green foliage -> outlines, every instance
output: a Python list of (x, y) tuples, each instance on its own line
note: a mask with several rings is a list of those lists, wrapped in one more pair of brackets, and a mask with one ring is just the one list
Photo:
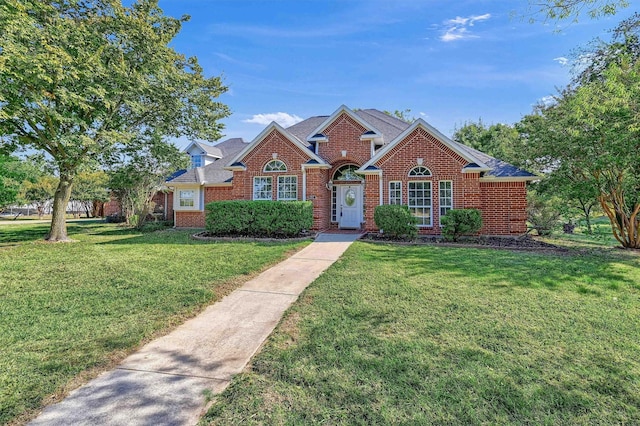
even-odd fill
[[(532, 13), (544, 16), (543, 20), (558, 20), (569, 19), (576, 22), (582, 13), (586, 13), (589, 18), (597, 18), (616, 14), (619, 10), (628, 7), (630, 3), (628, 0), (529, 0), (529, 7)], [(531, 17), (529, 22), (535, 22), (537, 18)]]
[(527, 191), (527, 219), (532, 229), (536, 230), (538, 235), (544, 236), (549, 235), (558, 228), (561, 218), (560, 207), (561, 203), (559, 199), (540, 194), (533, 190)]
[(452, 209), (447, 212), (447, 214), (440, 219), (442, 224), (442, 234), (445, 240), (456, 241), (463, 235), (472, 235), (478, 233), (482, 227), (482, 219), (481, 212), (477, 209)]
[(5, 207), (14, 204), (18, 201), (22, 182), (28, 178), (28, 172), (23, 160), (22, 160), (17, 157), (0, 153), (0, 211)]
[[(595, 52), (592, 60), (599, 63), (574, 86), (568, 87), (557, 96), (555, 104), (539, 106), (536, 113), (523, 119), (528, 142), (524, 145), (530, 156), (538, 162), (540, 168), (550, 171), (552, 181), (563, 183), (562, 194), (571, 193), (571, 197), (588, 200), (595, 196), (604, 212), (610, 219), (614, 236), (623, 247), (640, 248), (640, 163), (636, 154), (640, 151), (640, 129), (637, 118), (640, 114), (640, 55), (630, 54), (636, 48), (620, 49), (619, 44), (638, 43), (638, 29), (640, 25), (640, 15), (635, 15), (635, 22), (624, 22), (624, 29), (632, 32), (620, 31), (619, 39), (614, 39), (610, 49), (601, 49), (600, 56)], [(603, 69), (598, 61), (605, 64)]]
[[(114, 164), (109, 172), (109, 187), (121, 205), (125, 219), (129, 225), (142, 229), (146, 222), (147, 217), (153, 212), (152, 200), (154, 196), (162, 187), (166, 179), (172, 172), (185, 168), (189, 165), (189, 159), (187, 155), (179, 150), (176, 146), (156, 135), (151, 135), (151, 137), (143, 139), (137, 139), (119, 150), (123, 155), (111, 157), (110, 162)], [(135, 215), (137, 219), (133, 221)]]
[(108, 183), (108, 175), (103, 171), (97, 171), (95, 172), (85, 172), (79, 173), (75, 180), (71, 195), (71, 200), (76, 203), (85, 210), (87, 217), (95, 216), (94, 211), (94, 205), (108, 201), (111, 197), (107, 187)]
[(213, 202), (206, 205), (206, 230), (215, 235), (233, 235), (278, 237), (282, 236), (289, 237), (298, 236), (302, 231), (310, 229), (313, 224), (313, 207), (311, 202), (305, 201), (276, 202), (270, 201), (251, 201), (240, 200), (236, 201), (223, 201)]
[(374, 215), (374, 221), (377, 227), (382, 230), (384, 234), (392, 238), (405, 238), (412, 239), (416, 237), (418, 232), (416, 226), (417, 220), (410, 212), (407, 206), (401, 205), (380, 205), (375, 208)]
[(44, 215), (44, 211), (49, 205), (54, 196), (56, 188), (58, 185), (58, 180), (56, 177), (49, 175), (41, 175), (34, 182), (24, 181), (22, 185), (22, 190), (20, 195), (21, 201), (25, 204), (35, 204), (40, 218)]
[(518, 148), (520, 143), (519, 139), (520, 135), (514, 126), (499, 123), (486, 126), (480, 118), (477, 122), (470, 122), (466, 123), (460, 128), (455, 129), (453, 140), (478, 150), (499, 159), (520, 167), (524, 166), (524, 159), (519, 154)]
[(217, 140), (223, 127), (219, 120), (229, 115), (229, 109), (215, 99), (226, 90), (219, 77), (206, 77), (196, 58), (187, 58), (169, 46), (189, 17), (177, 19), (164, 16), (156, 0), (137, 0), (127, 8), (120, 1), (100, 0), (88, 2), (44, 0), (6, 0), (0, 4), (0, 137), (5, 145), (27, 147), (48, 153), (55, 162), (60, 180), (56, 195), (49, 240), (67, 240), (64, 214), (76, 175), (91, 158), (100, 159), (117, 144), (128, 145), (132, 140), (149, 139), (145, 135), (156, 134), (166, 137), (185, 137)]
[(407, 109), (403, 110), (395, 110), (392, 112), (386, 110), (382, 112), (388, 115), (399, 119), (408, 123), (412, 123), (417, 120), (416, 117), (410, 115), (411, 113), (411, 109)]

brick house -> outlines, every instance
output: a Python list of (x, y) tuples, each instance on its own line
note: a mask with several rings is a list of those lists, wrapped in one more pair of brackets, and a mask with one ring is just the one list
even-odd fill
[(526, 184), (537, 176), (453, 141), (421, 119), (408, 123), (374, 109), (355, 110), (342, 106), (330, 116), (312, 117), (286, 129), (274, 122), (268, 126), (249, 144), (239, 139), (231, 139), (216, 145), (221, 157), (206, 166), (193, 168), (167, 181), (172, 194), (175, 227), (204, 227), (204, 204), (218, 200), (310, 200), (314, 207), (314, 230), (351, 229), (375, 230), (374, 208), (382, 204), (406, 204), (419, 221), (419, 231), (424, 234), (441, 234), (440, 217), (453, 208), (479, 208), (483, 217), (482, 235), (516, 235), (526, 232)]

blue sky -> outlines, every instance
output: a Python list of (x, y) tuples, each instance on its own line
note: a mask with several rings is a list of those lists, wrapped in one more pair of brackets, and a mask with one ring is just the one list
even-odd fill
[[(569, 82), (571, 53), (597, 36), (607, 37), (606, 31), (634, 12), (637, 1), (614, 16), (592, 20), (583, 15), (578, 23), (528, 23), (528, 1), (373, 0), (275, 1), (209, 0), (160, 0), (159, 4), (167, 15), (178, 17), (187, 14), (192, 16), (172, 45), (187, 56), (197, 56), (207, 75), (221, 75), (230, 90), (219, 99), (233, 111), (225, 121), (225, 137), (241, 137), (250, 142), (272, 119), (286, 126), (313, 115), (330, 115), (343, 103), (351, 108), (373, 108), (392, 111), (410, 109), (412, 116), (421, 117), (448, 136), (466, 122), (481, 119), (486, 123), (514, 123), (531, 111), (534, 104)], [(178, 141), (183, 147), (187, 141)]]

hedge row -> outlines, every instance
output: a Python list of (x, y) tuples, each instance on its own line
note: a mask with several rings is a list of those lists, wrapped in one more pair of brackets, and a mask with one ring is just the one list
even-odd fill
[(308, 201), (275, 202), (271, 201), (251, 201), (239, 200), (237, 201), (222, 201), (212, 202), (206, 205), (206, 228), (212, 235), (236, 235), (278, 237), (289, 237), (299, 235), (302, 231), (310, 229), (313, 223), (313, 210), (312, 203)]

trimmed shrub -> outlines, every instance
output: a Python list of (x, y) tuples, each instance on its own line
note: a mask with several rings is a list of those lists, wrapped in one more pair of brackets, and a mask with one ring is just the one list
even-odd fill
[(307, 201), (289, 201), (285, 202), (236, 200), (238, 201), (222, 201), (212, 202), (206, 205), (206, 228), (212, 235), (235, 235), (269, 237), (289, 237), (299, 235), (302, 231), (310, 229), (313, 223), (313, 210), (312, 203)]
[(377, 227), (382, 230), (384, 234), (392, 238), (407, 238), (414, 239), (417, 235), (418, 231), (416, 226), (417, 220), (410, 212), (408, 206), (398, 205), (380, 205), (375, 208), (374, 215), (374, 220)]
[(442, 230), (442, 234), (445, 240), (453, 241), (457, 241), (459, 237), (463, 235), (476, 234), (482, 228), (482, 221), (481, 212), (477, 209), (453, 209), (448, 211), (445, 216), (441, 217)]

